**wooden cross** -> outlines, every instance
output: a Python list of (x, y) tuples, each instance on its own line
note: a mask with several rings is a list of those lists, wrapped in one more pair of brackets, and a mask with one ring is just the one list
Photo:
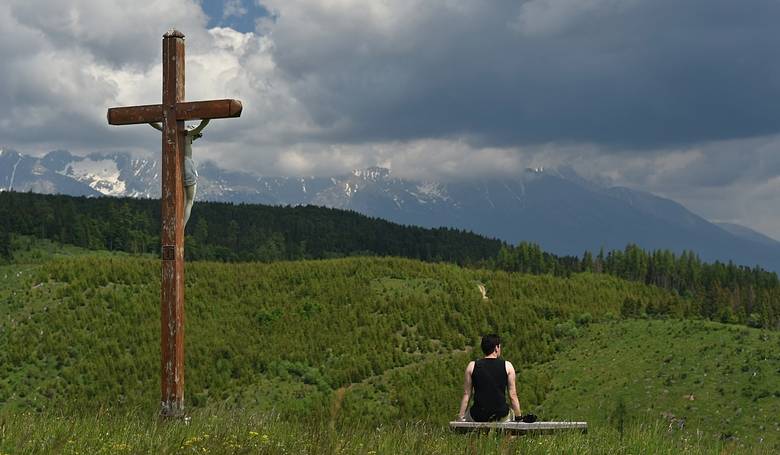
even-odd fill
[(184, 36), (180, 31), (172, 30), (164, 35), (162, 46), (163, 77), (162, 104), (112, 108), (108, 109), (108, 124), (121, 125), (161, 122), (163, 127), (162, 142), (161, 240), (162, 248), (161, 305), (161, 395), (161, 415), (165, 417), (177, 417), (184, 415), (184, 219), (183, 177), (185, 129), (184, 122), (190, 120), (240, 117), (242, 109), (241, 101), (229, 99), (193, 102), (184, 102), (185, 82), (185, 55)]

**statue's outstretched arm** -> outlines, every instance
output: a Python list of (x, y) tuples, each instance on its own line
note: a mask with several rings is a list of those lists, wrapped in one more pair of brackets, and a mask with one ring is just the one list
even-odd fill
[(158, 130), (162, 132), (163, 130), (162, 125), (159, 123), (149, 123), (149, 125)]
[(208, 124), (210, 120), (211, 119), (203, 119), (197, 127), (192, 130), (189, 131), (188, 134), (193, 135), (198, 135)]

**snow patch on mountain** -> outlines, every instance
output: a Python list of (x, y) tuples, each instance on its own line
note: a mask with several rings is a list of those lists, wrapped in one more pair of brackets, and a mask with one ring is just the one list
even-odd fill
[(390, 177), (391, 172), (388, 168), (374, 167), (370, 167), (366, 169), (356, 169), (352, 171), (353, 175), (362, 179), (376, 182), (380, 180), (387, 179)]
[(116, 161), (109, 159), (105, 159), (95, 160), (87, 158), (82, 160), (70, 162), (64, 170), (57, 172), (82, 182), (87, 183), (90, 187), (103, 194), (111, 196), (125, 196), (126, 184), (120, 177), (121, 172), (117, 165)]
[(8, 188), (9, 192), (13, 187), (14, 181), (16, 173), (17, 168), (19, 164), (22, 160), (22, 156), (20, 155), (19, 155), (17, 160), (13, 166), (13, 167)]
[(345, 182), (344, 187), (344, 193), (345, 193), (347, 197), (352, 197), (353, 194), (357, 192), (359, 188), (357, 184), (354, 185), (354, 187), (349, 183), (351, 182)]
[(416, 198), (418, 202), (425, 204), (429, 202), (437, 203), (439, 201), (448, 201), (450, 200), (445, 187), (441, 183), (435, 182), (423, 182), (415, 185), (415, 191), (410, 191), (410, 194)]

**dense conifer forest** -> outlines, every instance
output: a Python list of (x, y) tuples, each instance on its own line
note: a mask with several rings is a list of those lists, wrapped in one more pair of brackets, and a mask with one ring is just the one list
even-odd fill
[[(328, 258), (361, 255), (396, 256), (432, 261), (468, 263), (495, 256), (502, 245), (500, 241), (453, 229), (427, 229), (396, 224), (347, 211), (311, 206), (284, 207), (206, 202), (197, 202), (187, 226), (186, 259), (229, 261), (267, 261)], [(90, 249), (159, 254), (160, 200), (124, 198), (90, 198), (26, 193), (0, 192), (0, 232), (4, 232), (5, 240), (0, 237), (0, 254), (8, 255), (8, 233), (24, 234)]]

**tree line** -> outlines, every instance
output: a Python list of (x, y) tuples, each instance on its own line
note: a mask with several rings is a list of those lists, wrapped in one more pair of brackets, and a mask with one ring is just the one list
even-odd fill
[[(187, 225), (185, 253), (188, 260), (245, 261), (268, 262), (282, 260), (316, 259), (368, 255), (408, 257), (425, 261), (442, 261), (466, 264), (496, 256), (503, 242), (460, 230), (448, 228), (429, 229), (401, 225), (347, 211), (313, 206), (273, 206), (207, 202), (198, 202)], [(1, 192), (0, 200), (0, 257), (10, 257), (10, 234), (30, 235), (90, 249), (159, 254), (160, 209), (159, 200), (123, 198), (92, 198), (12, 192)]]
[[(780, 329), (780, 283), (776, 273), (765, 270), (759, 266), (751, 267), (717, 261), (710, 263), (703, 262), (695, 252), (685, 251), (678, 255), (668, 250), (645, 251), (637, 245), (629, 244), (624, 250), (600, 251), (595, 256), (587, 250), (581, 258), (573, 256), (558, 256), (545, 252), (536, 244), (523, 242), (516, 246), (502, 246), (494, 264), (497, 269), (515, 272), (564, 276), (582, 272), (602, 273), (663, 288), (693, 301), (701, 317), (728, 323), (741, 323), (760, 328)], [(632, 302), (626, 302), (623, 312), (638, 313), (641, 309)], [(646, 311), (653, 313), (654, 308), (649, 307)]]

